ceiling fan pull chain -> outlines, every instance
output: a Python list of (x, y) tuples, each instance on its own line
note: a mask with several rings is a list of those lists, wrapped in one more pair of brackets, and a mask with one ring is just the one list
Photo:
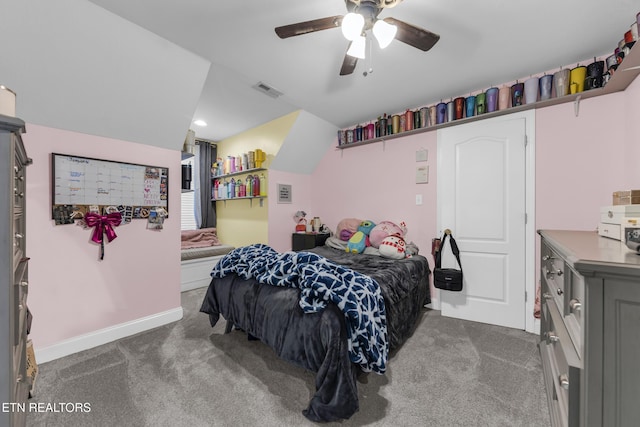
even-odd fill
[(372, 47), (372, 43), (370, 39), (369, 41), (369, 37), (367, 33), (366, 37), (369, 48), (369, 53), (368, 57), (369, 63), (369, 67), (363, 72), (363, 76), (365, 77), (369, 74), (373, 73), (373, 64)]

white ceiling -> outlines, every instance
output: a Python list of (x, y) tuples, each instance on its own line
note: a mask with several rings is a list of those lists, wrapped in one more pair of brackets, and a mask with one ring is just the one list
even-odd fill
[[(192, 0), (89, 0), (95, 4), (140, 26), (211, 62), (209, 73), (193, 118), (208, 121), (207, 128), (193, 127), (199, 137), (220, 140), (299, 109), (304, 110), (339, 127), (345, 127), (375, 118), (379, 115), (430, 104), (506, 82), (611, 53), (640, 12), (640, 0), (405, 0), (396, 7), (383, 11), (379, 18), (391, 16), (439, 34), (442, 38), (429, 52), (423, 52), (396, 40), (383, 51), (374, 44), (370, 59), (360, 60), (355, 72), (347, 77), (338, 74), (348, 43), (337, 28), (285, 39), (276, 37), (274, 27), (319, 18), (345, 14), (345, 0), (253, 0), (231, 1)], [(251, 88), (259, 80), (284, 93), (280, 99), (273, 99)], [(363, 77), (363, 70), (373, 67), (373, 73)]]

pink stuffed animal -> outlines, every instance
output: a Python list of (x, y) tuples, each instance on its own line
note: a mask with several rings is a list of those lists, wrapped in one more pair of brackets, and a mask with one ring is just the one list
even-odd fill
[(389, 236), (398, 236), (404, 238), (407, 232), (407, 228), (405, 223), (401, 222), (399, 226), (394, 223), (389, 221), (380, 221), (371, 231), (369, 235), (370, 245), (376, 248), (380, 248), (380, 245), (385, 238)]
[(343, 241), (347, 241), (357, 232), (362, 220), (354, 218), (345, 218), (339, 222), (336, 228), (336, 233), (337, 237)]

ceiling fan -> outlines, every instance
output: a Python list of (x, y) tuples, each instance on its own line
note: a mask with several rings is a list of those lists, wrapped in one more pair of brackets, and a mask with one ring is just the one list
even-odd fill
[(301, 22), (275, 28), (276, 34), (282, 39), (337, 27), (342, 27), (343, 33), (350, 43), (340, 71), (340, 75), (348, 75), (354, 72), (358, 58), (364, 58), (364, 49), (366, 41), (364, 35), (366, 31), (371, 29), (383, 49), (394, 38), (409, 45), (424, 51), (431, 49), (438, 41), (440, 36), (427, 30), (415, 26), (391, 17), (380, 20), (376, 18), (383, 9), (395, 7), (403, 0), (345, 0), (346, 6), (349, 13), (345, 15), (340, 15)]

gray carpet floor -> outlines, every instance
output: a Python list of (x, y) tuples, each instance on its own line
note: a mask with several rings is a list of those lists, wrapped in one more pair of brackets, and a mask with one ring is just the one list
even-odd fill
[[(181, 321), (40, 365), (33, 402), (46, 404), (83, 403), (85, 411), (29, 412), (27, 418), (27, 426), (315, 426), (301, 414), (314, 392), (314, 374), (296, 367), (277, 358), (270, 348), (257, 341), (248, 341), (244, 333), (237, 331), (224, 335), (224, 321), (211, 328), (206, 315), (198, 311), (206, 289), (198, 289), (181, 294), (185, 316)], [(543, 384), (540, 356), (536, 346), (537, 336), (522, 331), (442, 317), (438, 311), (426, 309), (413, 335), (391, 358), (385, 375), (370, 374), (359, 377), (360, 410), (348, 420), (326, 426), (550, 426), (549, 415)]]

